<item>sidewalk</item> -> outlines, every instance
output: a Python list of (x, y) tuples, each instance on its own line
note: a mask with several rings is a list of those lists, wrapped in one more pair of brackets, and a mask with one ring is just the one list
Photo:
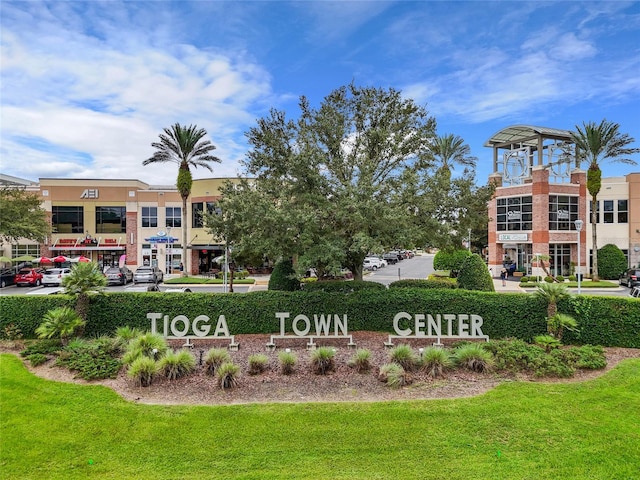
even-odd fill
[(502, 280), (499, 278), (493, 278), (494, 286), (496, 292), (518, 292), (523, 293), (526, 291), (520, 287), (519, 278), (515, 279), (514, 278), (510, 278), (506, 280), (506, 286), (502, 286)]

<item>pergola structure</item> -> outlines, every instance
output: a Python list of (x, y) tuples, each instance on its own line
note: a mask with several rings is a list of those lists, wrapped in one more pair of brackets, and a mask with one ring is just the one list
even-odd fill
[[(493, 172), (502, 175), (502, 185), (518, 185), (523, 183), (531, 177), (531, 171), (534, 166), (543, 166), (549, 169), (550, 178), (560, 183), (569, 181), (573, 162), (575, 161), (575, 168), (579, 168), (579, 162), (575, 155), (575, 147), (570, 131), (558, 129), (525, 125), (514, 125), (505, 128), (494, 134), (483, 146), (493, 148)], [(502, 158), (499, 157), (502, 150)]]

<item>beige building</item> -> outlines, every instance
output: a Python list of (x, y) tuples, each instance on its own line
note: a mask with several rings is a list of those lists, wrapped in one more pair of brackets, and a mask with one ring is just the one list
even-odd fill
[[(1, 184), (25, 188), (39, 194), (51, 224), (51, 232), (43, 244), (26, 241), (2, 246), (2, 255), (12, 258), (23, 255), (54, 257), (61, 255), (74, 259), (83, 256), (104, 266), (113, 266), (123, 263), (133, 270), (142, 265), (156, 265), (166, 273), (179, 271), (181, 263), (189, 274), (198, 274), (220, 266), (215, 260), (224, 254), (225, 247), (223, 241), (206, 232), (199, 213), (206, 209), (212, 211), (214, 203), (220, 198), (220, 189), (225, 181), (237, 182), (237, 179), (215, 178), (194, 180), (191, 195), (187, 202), (187, 226), (182, 225), (182, 200), (175, 186), (153, 186), (138, 180), (128, 179), (107, 180), (103, 179), (74, 179), (42, 178), (36, 183), (2, 174), (0, 180)], [(182, 258), (183, 232), (186, 227), (188, 258)]]

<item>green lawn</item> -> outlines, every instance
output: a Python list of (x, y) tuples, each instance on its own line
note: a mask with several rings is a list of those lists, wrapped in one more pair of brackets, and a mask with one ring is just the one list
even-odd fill
[(1, 478), (14, 479), (240, 479), (625, 479), (637, 478), (640, 470), (640, 360), (627, 360), (599, 379), (582, 383), (509, 383), (477, 398), (451, 400), (334, 404), (282, 404), (204, 407), (139, 405), (126, 402), (105, 387), (56, 383), (32, 376), (15, 356), (3, 354), (0, 358), (1, 431), (0, 458)]

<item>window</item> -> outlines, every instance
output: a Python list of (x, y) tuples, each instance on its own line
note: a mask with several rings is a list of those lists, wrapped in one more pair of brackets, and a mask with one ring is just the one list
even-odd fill
[[(192, 203), (192, 228), (203, 228), (204, 224), (203, 213), (205, 204), (202, 202), (198, 202), (196, 203)], [(215, 202), (206, 202), (207, 212), (209, 213), (213, 213), (215, 208)]]
[(181, 207), (166, 207), (166, 227), (181, 228)]
[(84, 233), (84, 211), (82, 206), (52, 206), (52, 227), (54, 233)]
[(549, 195), (549, 230), (575, 230), (575, 222), (578, 218), (578, 197), (562, 195)]
[(614, 201), (612, 200), (606, 200), (603, 202), (604, 208), (604, 214), (603, 219), (604, 223), (614, 223)]
[(40, 245), (36, 244), (26, 245), (16, 245), (11, 245), (12, 253), (12, 257), (16, 257), (24, 255), (28, 255), (32, 256), (37, 257), (41, 256), (40, 249)]
[(618, 212), (617, 215), (618, 219), (618, 223), (628, 223), (628, 200), (618, 200), (617, 203)]
[(125, 207), (96, 207), (96, 233), (126, 233), (126, 211)]
[(509, 231), (532, 230), (532, 196), (501, 198), (497, 199), (497, 227), (498, 231)]
[(142, 227), (158, 227), (157, 216), (157, 207), (142, 207), (142, 211), (141, 215), (142, 221)]

